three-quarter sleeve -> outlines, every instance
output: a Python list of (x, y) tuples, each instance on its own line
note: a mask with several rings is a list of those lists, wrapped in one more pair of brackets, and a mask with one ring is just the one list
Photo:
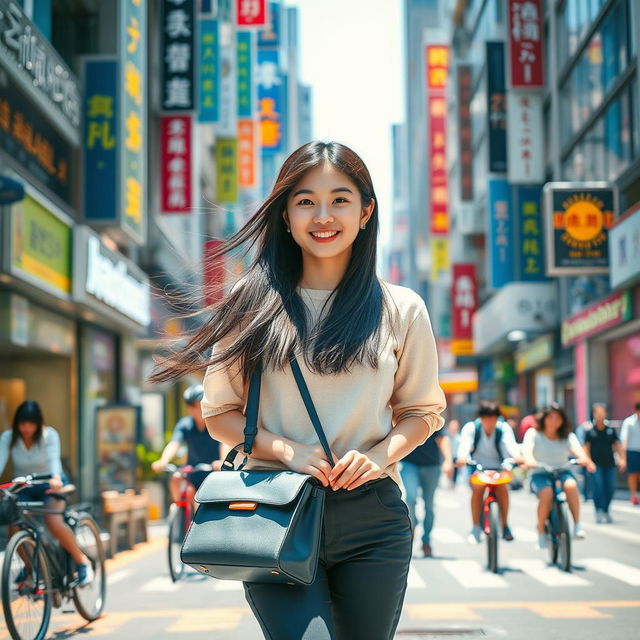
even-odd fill
[(438, 361), (435, 341), (428, 313), (424, 303), (420, 299), (418, 310), (410, 324), (400, 349), (397, 354), (398, 364), (394, 382), (394, 388), (390, 403), (393, 413), (394, 424), (407, 417), (414, 416), (422, 418), (429, 427), (428, 436), (443, 427), (444, 420), (441, 414), (446, 406), (445, 396), (438, 382)]
[[(218, 365), (211, 365), (207, 368), (203, 382), (204, 394), (201, 403), (202, 414), (203, 418), (219, 415), (231, 410), (243, 410), (245, 405), (245, 394), (240, 359), (230, 364), (226, 362)], [(212, 355), (226, 348), (234, 337), (228, 336), (214, 346)]]
[(60, 455), (60, 440), (57, 431), (52, 427), (46, 427), (46, 432), (44, 435), (45, 440), (46, 452), (50, 473), (61, 478), (63, 473)]

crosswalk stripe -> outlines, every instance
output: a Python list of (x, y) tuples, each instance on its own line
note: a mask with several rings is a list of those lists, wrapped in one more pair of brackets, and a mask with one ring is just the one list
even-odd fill
[(617, 561), (604, 558), (586, 558), (579, 561), (589, 569), (604, 574), (633, 586), (640, 586), (640, 569), (631, 566)]
[(452, 529), (443, 527), (435, 527), (431, 533), (431, 537), (437, 542), (447, 544), (456, 544), (464, 542), (464, 538), (458, 533)]
[(442, 565), (456, 580), (463, 588), (506, 588), (509, 586), (506, 580), (500, 576), (490, 572), (484, 569), (479, 562), (471, 560), (448, 560), (442, 561)]
[(412, 563), (410, 566), (407, 581), (407, 587), (410, 589), (417, 589), (426, 588), (426, 584), (422, 577)]
[(145, 592), (169, 592), (169, 593), (178, 591), (181, 587), (181, 583), (179, 582), (174, 583), (168, 576), (159, 576), (149, 581), (140, 587), (138, 591)]
[(562, 571), (556, 567), (549, 566), (541, 560), (537, 559), (514, 559), (509, 562), (509, 566), (519, 570), (536, 580), (547, 586), (554, 587), (577, 586), (591, 586), (590, 582), (576, 575)]
[(524, 542), (537, 542), (537, 535), (532, 529), (525, 527), (517, 527), (517, 526), (512, 529), (515, 539)]
[(107, 584), (110, 586), (130, 576), (133, 572), (129, 569), (121, 569), (123, 570), (116, 571), (107, 575)]
[(586, 523), (582, 523), (583, 528), (590, 532), (601, 534), (628, 542), (640, 544), (640, 534), (635, 533), (622, 529), (617, 528), (616, 525), (601, 525)]
[(460, 504), (458, 500), (454, 498), (446, 496), (441, 493), (436, 493), (435, 498), (435, 506), (443, 509), (450, 510), (456, 510), (460, 509)]

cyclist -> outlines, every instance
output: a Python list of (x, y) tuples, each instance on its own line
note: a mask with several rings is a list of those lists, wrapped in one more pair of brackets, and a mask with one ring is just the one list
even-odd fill
[[(188, 414), (179, 420), (175, 427), (170, 441), (165, 447), (160, 458), (150, 465), (155, 472), (162, 472), (177, 454), (181, 444), (186, 443), (188, 450), (187, 465), (194, 467), (199, 464), (212, 464), (213, 470), (219, 470), (223, 459), (220, 444), (209, 435), (201, 411), (200, 403), (204, 393), (203, 385), (198, 384), (188, 387), (182, 395), (187, 406)], [(196, 470), (188, 474), (187, 496), (192, 502), (196, 491), (208, 474), (208, 471)], [(176, 502), (180, 500), (182, 477), (177, 471), (170, 479), (169, 488), (173, 501)]]
[[(538, 497), (537, 523), (538, 539), (537, 548), (545, 548), (549, 545), (544, 527), (550, 512), (554, 494), (550, 474), (539, 468), (539, 464), (555, 467), (566, 465), (571, 455), (591, 473), (595, 470), (595, 465), (583, 448), (573, 430), (568, 417), (563, 407), (555, 402), (538, 413), (536, 426), (526, 432), (523, 442), (523, 454), (525, 466), (532, 469), (531, 482), (531, 489)], [(580, 539), (585, 538), (585, 533), (580, 523), (580, 504), (577, 483), (571, 471), (565, 470), (560, 475), (567, 501), (574, 520), (574, 537)]]
[[(478, 413), (478, 418), (465, 424), (461, 431), (456, 464), (460, 466), (468, 465), (470, 460), (474, 460), (485, 468), (499, 468), (506, 458), (512, 458), (517, 462), (520, 458), (520, 452), (511, 426), (503, 419), (499, 405), (492, 401), (481, 401)], [(472, 544), (480, 544), (482, 533), (480, 521), (486, 487), (479, 485), (471, 485), (472, 490), (471, 499), (472, 529), (467, 540)], [(513, 535), (508, 524), (509, 498), (507, 485), (495, 487), (503, 529), (503, 540), (512, 541)]]
[[(65, 506), (65, 500), (55, 493), (68, 484), (62, 468), (60, 456), (60, 440), (57, 432), (53, 427), (45, 425), (42, 412), (38, 403), (34, 401), (25, 401), (17, 409), (14, 415), (11, 431), (4, 431), (0, 437), (0, 474), (1, 476), (10, 455), (15, 476), (26, 476), (32, 474), (53, 474), (48, 482), (23, 489), (18, 495), (20, 501), (43, 501), (47, 509), (60, 512)], [(44, 516), (45, 525), (62, 546), (70, 555), (76, 564), (78, 575), (79, 586), (84, 587), (92, 582), (94, 575), (90, 560), (85, 556), (78, 545), (73, 532), (60, 513), (51, 513)], [(16, 528), (10, 527), (10, 533)]]

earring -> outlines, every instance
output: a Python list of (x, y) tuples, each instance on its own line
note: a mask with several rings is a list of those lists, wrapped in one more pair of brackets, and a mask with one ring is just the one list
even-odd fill
[(365, 222), (361, 222), (360, 228), (361, 230), (365, 230), (366, 228), (366, 224)]
[(291, 233), (291, 231), (289, 227), (287, 225), (286, 231), (287, 229), (287, 233)]

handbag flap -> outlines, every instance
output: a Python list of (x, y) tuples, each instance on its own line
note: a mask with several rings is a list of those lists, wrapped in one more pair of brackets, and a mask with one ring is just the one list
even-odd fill
[(219, 503), (233, 501), (249, 501), (263, 504), (280, 505), (288, 504), (293, 501), (307, 482), (316, 482), (310, 475), (289, 471), (271, 471), (252, 470), (248, 471), (222, 471), (210, 473), (196, 492), (195, 499), (197, 503)]

